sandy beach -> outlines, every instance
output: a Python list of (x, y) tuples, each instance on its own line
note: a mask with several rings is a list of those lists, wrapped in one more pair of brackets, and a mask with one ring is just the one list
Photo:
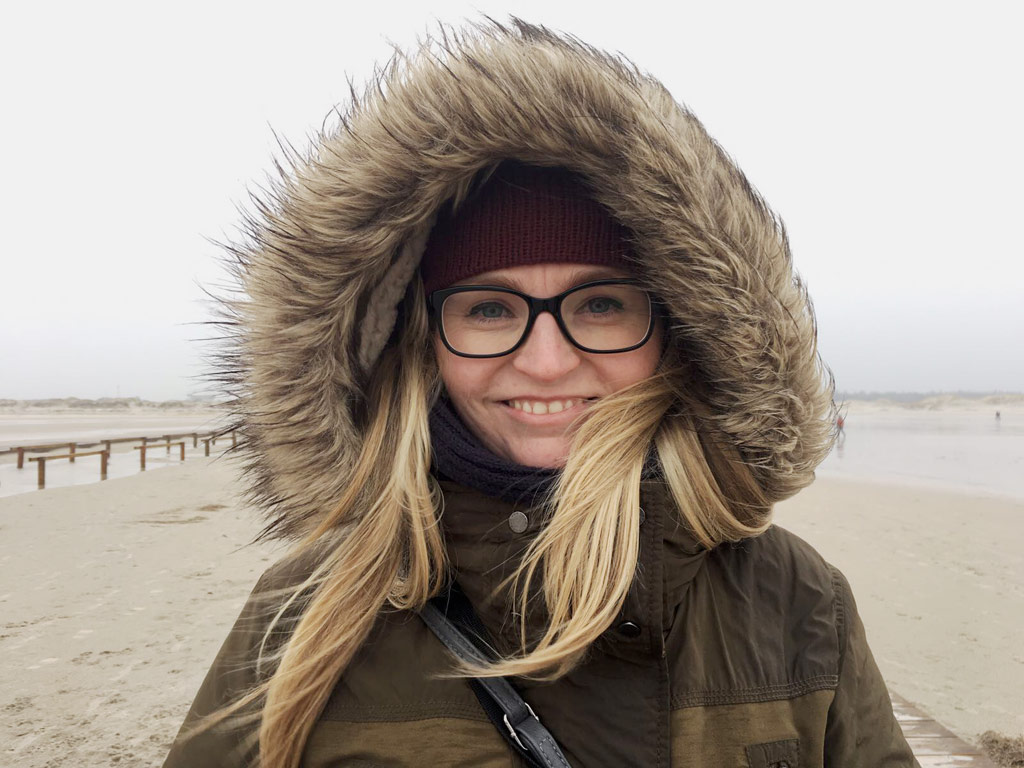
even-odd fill
[(776, 509), (776, 522), (803, 537), (849, 578), (874, 655), (890, 687), (970, 742), (989, 728), (1014, 736), (1024, 733), (1024, 552), (1024, 503), (1014, 500), (823, 478)]
[(33, 768), (64, 766), (146, 766), (159, 765), (217, 648), (257, 578), (275, 556), (270, 546), (247, 546), (258, 526), (236, 500), (234, 472), (225, 461), (202, 459), (187, 464), (110, 481), (0, 498), (0, 665), (4, 682), (0, 701), (0, 765)]
[[(282, 551), (267, 545), (247, 546), (259, 524), (239, 499), (234, 467), (228, 460), (196, 458), (180, 465), (99, 483), (56, 488), (0, 498), (0, 729), (0, 766), (159, 766), (209, 664), (257, 577)], [(812, 543), (850, 578), (874, 652), (890, 687), (970, 741), (989, 728), (1013, 735), (1024, 731), (1024, 654), (1019, 647), (1024, 631), (1024, 500), (823, 476), (808, 489), (778, 507), (776, 520)]]

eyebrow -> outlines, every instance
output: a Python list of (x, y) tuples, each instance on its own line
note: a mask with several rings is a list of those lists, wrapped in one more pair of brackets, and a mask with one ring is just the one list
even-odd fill
[[(565, 287), (561, 290), (566, 290), (580, 284), (594, 280), (620, 278), (626, 279), (627, 276), (622, 275), (620, 270), (609, 267), (581, 267), (569, 275)], [(501, 276), (487, 277), (487, 272), (475, 278), (472, 283), (460, 283), (460, 285), (483, 284), (507, 288), (526, 293), (521, 282), (513, 277)]]

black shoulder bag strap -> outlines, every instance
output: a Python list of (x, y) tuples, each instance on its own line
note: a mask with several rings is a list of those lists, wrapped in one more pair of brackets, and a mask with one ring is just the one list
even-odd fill
[[(521, 757), (533, 768), (571, 768), (551, 733), (543, 726), (539, 719), (506, 678), (472, 678), (469, 682), (492, 722)], [(461, 660), (479, 663), (488, 661), (487, 655), (452, 621), (451, 616), (482, 639), (486, 638), (485, 630), (473, 612), (468, 600), (455, 588), (429, 602), (419, 612), (424, 621), (451, 653)]]

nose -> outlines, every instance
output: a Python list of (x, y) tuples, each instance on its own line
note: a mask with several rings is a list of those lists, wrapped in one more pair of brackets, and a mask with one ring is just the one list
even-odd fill
[(580, 352), (564, 336), (553, 315), (544, 311), (536, 319), (527, 339), (513, 354), (513, 365), (515, 369), (538, 380), (547, 381), (555, 381), (578, 367), (581, 362)]

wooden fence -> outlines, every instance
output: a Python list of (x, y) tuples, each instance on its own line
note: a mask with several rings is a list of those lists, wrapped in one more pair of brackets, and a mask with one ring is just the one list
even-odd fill
[[(139, 451), (140, 471), (146, 471), (146, 450), (163, 447), (169, 456), (172, 445), (180, 449), (180, 462), (186, 459), (186, 443), (190, 438), (193, 448), (198, 448), (199, 442), (203, 443), (205, 456), (210, 456), (210, 446), (215, 445), (218, 439), (230, 438), (232, 447), (237, 445), (236, 432), (233, 430), (228, 432), (218, 432), (202, 433), (195, 432), (163, 435), (155, 438), (147, 436), (110, 438), (93, 442), (63, 441), (47, 444), (18, 446), (0, 450), (0, 455), (9, 454), (17, 454), (17, 469), (24, 469), (26, 455), (33, 453), (42, 455), (29, 457), (28, 461), (37, 463), (38, 489), (45, 488), (45, 469), (47, 461), (64, 460), (74, 463), (77, 457), (101, 455), (100, 480), (106, 480), (114, 444), (129, 443), (141, 443), (132, 449)], [(95, 446), (104, 446), (101, 450), (81, 452), (80, 448), (90, 448)], [(66, 453), (55, 455), (50, 452), (60, 449), (66, 449)]]

